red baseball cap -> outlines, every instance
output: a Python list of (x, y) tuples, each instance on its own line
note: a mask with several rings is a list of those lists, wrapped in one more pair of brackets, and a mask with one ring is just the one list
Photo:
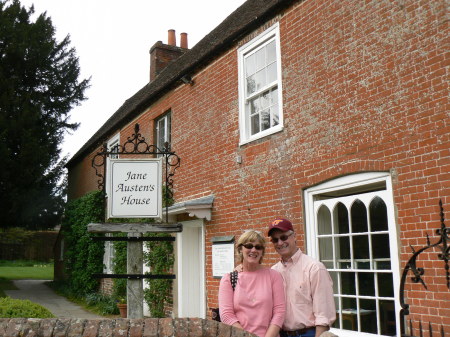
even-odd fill
[(270, 236), (273, 229), (278, 229), (284, 232), (289, 230), (294, 231), (292, 224), (289, 220), (282, 218), (278, 218), (274, 220), (273, 220), (271, 224), (269, 225), (268, 236)]

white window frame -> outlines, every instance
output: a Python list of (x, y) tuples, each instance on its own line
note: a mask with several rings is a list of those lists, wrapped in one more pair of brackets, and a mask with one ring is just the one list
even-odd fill
[[(386, 172), (367, 172), (341, 177), (307, 189), (304, 191), (305, 215), (306, 225), (307, 254), (319, 260), (319, 255), (315, 209), (319, 209), (315, 205), (315, 201), (319, 200), (319, 196), (328, 193), (351, 189), (357, 190), (367, 186), (384, 182), (386, 189), (382, 191), (387, 210), (391, 268), (393, 280), (394, 295), (397, 335), (400, 335), (400, 304), (399, 299), (400, 269), (399, 265), (398, 234), (395, 220), (394, 203), (392, 189), (392, 182), (390, 174)], [(331, 329), (340, 336), (374, 336), (372, 334), (343, 329)]]
[[(110, 151), (116, 146), (120, 145), (120, 133), (118, 133), (110, 139), (109, 140), (107, 144), (108, 151)], [(119, 155), (110, 155), (109, 159), (115, 159), (119, 158)]]
[(164, 144), (160, 144), (159, 135), (159, 123), (160, 121), (164, 121), (164, 128), (165, 132), (164, 136), (165, 142), (169, 142), (169, 148), (171, 145), (171, 127), (172, 121), (171, 110), (168, 110), (162, 115), (155, 119), (155, 131), (156, 139), (155, 143), (157, 147), (160, 151), (164, 149)]
[[(277, 23), (238, 49), (238, 53), (239, 105), (240, 146), (242, 145), (267, 136), (280, 131), (283, 129), (283, 115), (282, 92), (281, 54), (279, 24)], [(272, 40), (275, 40), (276, 50), (277, 74), (277, 80), (260, 89), (259, 94), (271, 88), (277, 88), (278, 94), (277, 96), (278, 102), (279, 124), (271, 127), (254, 135), (250, 135), (250, 119), (247, 115), (246, 109), (249, 99), (247, 99), (244, 63), (244, 58)], [(254, 95), (248, 98), (253, 98), (258, 95)]]

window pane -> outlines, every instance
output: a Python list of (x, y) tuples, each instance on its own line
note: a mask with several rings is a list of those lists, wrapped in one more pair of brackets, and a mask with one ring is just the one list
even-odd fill
[(271, 93), (271, 104), (274, 105), (278, 105), (278, 90), (279, 89), (275, 88), (273, 89), (272, 89), (270, 93)]
[(367, 218), (367, 211), (365, 206), (363, 202), (359, 200), (356, 200), (353, 204), (351, 208), (351, 212), (352, 232), (355, 233), (366, 232), (368, 231)]
[(260, 100), (261, 102), (261, 108), (264, 109), (268, 108), (270, 104), (270, 93), (267, 91), (262, 95)]
[(255, 53), (256, 61), (256, 71), (260, 70), (265, 67), (266, 63), (265, 54), (265, 48), (261, 48)]
[(357, 236), (353, 236), (352, 240), (353, 244), (353, 250), (354, 258), (357, 260), (363, 259), (367, 260), (370, 258), (369, 251), (369, 239), (367, 235), (359, 235)]
[(276, 80), (277, 78), (277, 67), (276, 63), (271, 63), (267, 68), (267, 83), (270, 83)]
[(334, 215), (335, 233), (341, 234), (348, 233), (349, 233), (349, 220), (348, 213), (347, 209), (343, 203), (339, 202), (336, 206), (334, 210)]
[(357, 309), (356, 299), (354, 298), (347, 298), (343, 297), (342, 300), (343, 309), (342, 310), (342, 328), (344, 329), (356, 331), (358, 330), (357, 323), (356, 315), (357, 313)]
[(261, 88), (265, 86), (267, 82), (266, 79), (266, 73), (264, 69), (259, 71), (255, 74), (255, 87), (256, 91), (260, 90)]
[(278, 106), (277, 104), (271, 107), (272, 121), (272, 126), (275, 126), (279, 124), (279, 117)]
[(370, 203), (369, 210), (370, 217), (371, 231), (388, 231), (387, 210), (386, 205), (382, 199), (376, 196), (373, 201)]
[(358, 278), (359, 294), (365, 296), (374, 296), (375, 294), (375, 289), (374, 274), (372, 273), (358, 273)]
[(394, 302), (390, 301), (380, 300), (380, 315), (381, 335), (394, 336), (396, 335), (396, 326), (395, 307)]
[(259, 132), (260, 132), (259, 121), (259, 116), (258, 114), (251, 116), (251, 134), (253, 135)]
[(256, 90), (255, 76), (254, 75), (247, 77), (247, 95), (249, 95), (255, 92)]
[(171, 142), (171, 114), (169, 114), (167, 115), (166, 132), (166, 140), (169, 144), (170, 146)]
[(386, 260), (388, 261), (375, 261), (375, 269), (382, 270), (389, 270), (391, 269), (391, 265), (390, 260)]
[[(320, 261), (324, 262), (325, 263), (324, 261), (331, 261), (333, 260), (332, 243), (332, 239), (331, 237), (328, 237), (324, 238), (319, 238), (319, 252), (320, 258), (319, 256)], [(332, 268), (332, 263), (331, 266)], [(327, 268), (329, 267), (328, 265)]]
[(266, 130), (270, 128), (270, 114), (268, 109), (261, 111), (261, 131)]
[(356, 294), (355, 281), (355, 273), (353, 272), (342, 272), (341, 275), (341, 293), (343, 294), (350, 295), (354, 295)]
[(250, 101), (249, 100), (250, 110), (250, 114), (253, 115), (257, 113), (260, 109), (259, 99), (257, 98)]
[(245, 60), (245, 76), (248, 77), (254, 74), (256, 70), (255, 67), (255, 54), (250, 54)]
[(336, 251), (336, 258), (339, 263), (338, 268), (347, 269), (345, 268), (350, 268), (350, 246), (349, 237), (336, 237), (335, 239)]
[(393, 277), (391, 273), (378, 273), (377, 275), (379, 296), (382, 297), (394, 297), (393, 282)]
[(267, 60), (267, 64), (269, 64), (275, 61), (276, 61), (276, 47), (275, 40), (273, 40), (266, 46)]
[(158, 143), (157, 146), (159, 149), (163, 149), (166, 137), (165, 136), (165, 118), (161, 119), (157, 122), (157, 139)]
[(361, 325), (360, 331), (364, 332), (373, 333), (377, 333), (376, 306), (376, 301), (369, 299), (360, 299), (360, 308), (359, 313)]
[(330, 234), (332, 233), (331, 228), (331, 214), (327, 206), (323, 205), (319, 209), (317, 217), (318, 225), (318, 233), (319, 235)]
[(372, 236), (372, 240), (373, 258), (375, 259), (390, 258), (389, 234), (373, 234)]

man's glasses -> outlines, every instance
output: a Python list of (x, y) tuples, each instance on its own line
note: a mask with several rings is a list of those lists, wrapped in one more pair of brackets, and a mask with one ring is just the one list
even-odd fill
[(265, 248), (261, 245), (254, 245), (250, 243), (245, 244), (241, 245), (247, 249), (252, 250), (250, 249), (254, 248), (258, 250), (261, 250)]
[(284, 241), (285, 241), (293, 234), (295, 233), (293, 232), (291, 232), (291, 233), (287, 235), (285, 234), (282, 235), (278, 238), (273, 238), (272, 236), (271, 241), (271, 242), (277, 244), (279, 240)]

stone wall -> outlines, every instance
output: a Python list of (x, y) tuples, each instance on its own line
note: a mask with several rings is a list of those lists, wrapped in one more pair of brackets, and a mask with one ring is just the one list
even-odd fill
[(246, 332), (242, 330), (215, 321), (196, 318), (184, 318), (180, 319), (162, 318), (130, 319), (111, 319), (97, 320), (75, 319), (64, 319), (8, 318), (0, 318), (0, 337), (7, 337), (120, 337), (155, 337), (162, 336), (167, 337), (171, 336), (188, 337), (255, 337), (255, 335)]

